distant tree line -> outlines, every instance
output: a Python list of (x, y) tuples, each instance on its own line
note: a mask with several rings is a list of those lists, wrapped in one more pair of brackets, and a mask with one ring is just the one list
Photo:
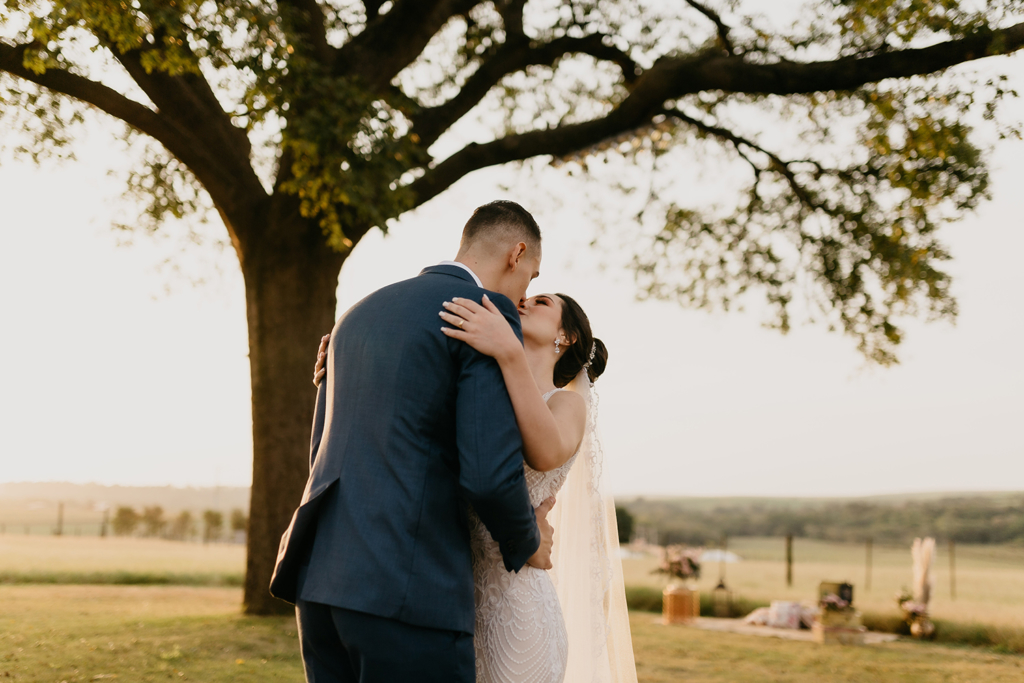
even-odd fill
[(714, 544), (722, 537), (791, 535), (830, 541), (859, 542), (870, 538), (879, 543), (907, 543), (917, 536), (929, 536), (963, 543), (986, 544), (1024, 544), (1024, 497), (1017, 501), (994, 501), (983, 498), (951, 498), (931, 501), (909, 501), (897, 504), (854, 501), (787, 506), (756, 504), (699, 509), (680, 501), (635, 500), (623, 504), (639, 523), (657, 528), (659, 543)]
[[(224, 533), (224, 516), (222, 512), (208, 509), (203, 512), (201, 518), (196, 518), (189, 510), (184, 510), (171, 519), (166, 518), (161, 506), (144, 507), (141, 512), (130, 506), (118, 506), (112, 521), (112, 532), (118, 536), (137, 536), (185, 541), (196, 538), (200, 519), (202, 523), (202, 542), (222, 540)], [(246, 532), (248, 525), (248, 518), (242, 509), (234, 508), (229, 516), (229, 527), (233, 536), (238, 531)]]

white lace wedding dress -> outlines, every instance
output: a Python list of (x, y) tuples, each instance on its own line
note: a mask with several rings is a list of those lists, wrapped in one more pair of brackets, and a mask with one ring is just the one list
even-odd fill
[(587, 422), (580, 448), (564, 465), (544, 474), (524, 465), (530, 500), (535, 507), (553, 494), (557, 501), (547, 518), (555, 530), (551, 572), (524, 566), (517, 574), (506, 571), (497, 545), (474, 512), (469, 515), (474, 567), (476, 614), (475, 639), (477, 683), (637, 683), (622, 573), (614, 503), (603, 477), (603, 454), (597, 434), (597, 398), (585, 367), (565, 389), (556, 389), (544, 395), (545, 401), (559, 390), (571, 390), (583, 396), (587, 410)]
[[(473, 556), (476, 614), (475, 636), (477, 683), (560, 683), (564, 678), (568, 653), (568, 637), (555, 586), (547, 571), (526, 565), (518, 573), (506, 571), (498, 546), (474, 512), (470, 513), (470, 525)], [(561, 488), (579, 452), (558, 468), (548, 472), (539, 472), (524, 464), (531, 504), (536, 507)], [(545, 401), (561, 388), (543, 395)]]

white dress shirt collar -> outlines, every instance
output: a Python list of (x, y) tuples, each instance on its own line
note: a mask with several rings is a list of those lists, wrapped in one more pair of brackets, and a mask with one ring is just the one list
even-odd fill
[(438, 265), (455, 266), (463, 269), (470, 274), (475, 282), (480, 288), (484, 288), (481, 280), (469, 267), (462, 263), (455, 261), (446, 260), (439, 263)]

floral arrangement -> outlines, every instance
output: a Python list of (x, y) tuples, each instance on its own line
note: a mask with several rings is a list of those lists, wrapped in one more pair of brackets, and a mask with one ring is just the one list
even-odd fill
[(918, 618), (925, 617), (928, 612), (928, 608), (927, 604), (919, 601), (915, 601), (913, 595), (905, 588), (898, 592), (895, 596), (896, 601), (903, 613), (906, 621), (911, 622)]
[(837, 612), (841, 612), (849, 609), (850, 603), (833, 593), (829, 593), (824, 595), (819, 602), (820, 607), (826, 611)]
[(700, 558), (703, 548), (692, 548), (682, 545), (671, 545), (662, 549), (660, 566), (651, 573), (666, 574), (673, 578), (686, 579), (699, 579), (701, 568)]

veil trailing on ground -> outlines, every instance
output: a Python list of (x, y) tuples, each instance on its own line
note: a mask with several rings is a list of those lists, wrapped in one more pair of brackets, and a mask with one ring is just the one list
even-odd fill
[(565, 681), (575, 683), (633, 683), (637, 681), (623, 580), (614, 503), (604, 484), (603, 455), (597, 433), (597, 396), (585, 367), (567, 387), (583, 396), (587, 407), (587, 424), (579, 452), (548, 518), (555, 528), (552, 575), (568, 632), (568, 660)]

